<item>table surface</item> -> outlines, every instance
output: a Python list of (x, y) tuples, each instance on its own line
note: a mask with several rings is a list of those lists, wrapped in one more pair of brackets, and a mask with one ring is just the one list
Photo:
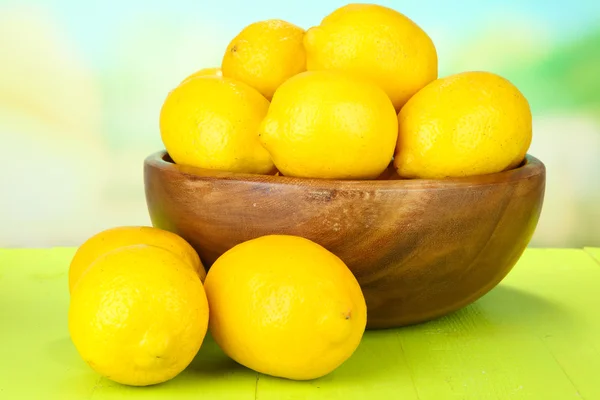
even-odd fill
[(405, 400), (502, 399), (600, 399), (600, 248), (570, 249), (528, 249), (508, 277), (497, 287), (475, 303), (453, 314), (425, 324), (397, 329), (366, 332), (361, 345), (350, 359), (330, 375), (313, 381), (296, 382), (258, 374), (235, 363), (225, 356), (208, 336), (196, 358), (184, 372), (165, 384), (142, 388), (123, 386), (100, 377), (81, 360), (70, 340), (67, 328), (68, 291), (67, 278), (68, 264), (75, 250), (71, 248), (47, 249), (0, 249), (0, 399), (228, 399), (290, 400), (295, 399), (401, 399)]

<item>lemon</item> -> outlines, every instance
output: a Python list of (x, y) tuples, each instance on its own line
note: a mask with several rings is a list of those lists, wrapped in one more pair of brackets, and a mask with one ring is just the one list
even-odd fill
[(304, 29), (285, 21), (277, 19), (273, 19), (253, 23), (245, 27), (228, 45), (222, 61), (223, 76), (231, 77), (246, 83), (261, 92), (267, 99), (271, 99), (276, 89), (286, 80), (292, 76), (306, 70), (306, 59), (305, 50), (303, 45)]
[(394, 163), (400, 176), (411, 178), (429, 178), (460, 177), (493, 173), (517, 167), (523, 160), (532, 141), (532, 117), (529, 103), (520, 91), (510, 82), (501, 76), (485, 71), (460, 73), (436, 80), (417, 93), (399, 112), (399, 137)]
[(208, 272), (205, 287), (211, 309), (210, 330), (215, 340), (227, 355), (244, 366), (268, 375), (297, 380), (306, 380), (321, 377), (333, 371), (351, 356), (361, 341), (366, 325), (366, 304), (360, 287), (353, 274), (339, 258), (316, 243), (301, 237), (281, 235), (270, 235), (247, 241), (234, 247), (219, 257)]
[(210, 67), (208, 68), (203, 68), (191, 74), (184, 79), (181, 83), (184, 83), (199, 76), (222, 76), (222, 72), (221, 68), (217, 67)]
[(146, 244), (161, 247), (182, 258), (191, 269), (196, 272), (203, 282), (206, 275), (205, 269), (197, 253), (189, 243), (179, 236), (171, 232), (152, 227), (142, 226), (122, 226), (105, 230), (94, 235), (84, 242), (77, 250), (70, 264), (69, 271), (69, 289), (71, 293), (82, 275), (95, 260), (102, 255), (117, 248), (137, 244)]
[(198, 277), (181, 258), (169, 251), (158, 247), (145, 245), (135, 245), (116, 249), (98, 258), (82, 277), (71, 298), (68, 316), (68, 325), (71, 338), (80, 356), (99, 374), (113, 381), (128, 385), (143, 386), (164, 382), (176, 376), (189, 365), (201, 346), (208, 327), (208, 304), (202, 284)]
[(307, 70), (337, 70), (349, 72), (369, 79), (385, 90), (397, 110), (401, 108), (411, 96), (427, 84), (437, 78), (438, 70), (437, 52), (433, 42), (426, 32), (406, 16), (390, 8), (373, 4), (350, 4), (337, 9), (322, 20), (321, 24), (307, 30), (304, 41), (307, 57)]
[(294, 76), (280, 86), (274, 96), (268, 113), (259, 128), (260, 140), (269, 152), (276, 167), (283, 175), (299, 177), (350, 179), (364, 179), (375, 178), (384, 171), (392, 159), (397, 137), (397, 116), (390, 100), (382, 89), (366, 81), (333, 71), (308, 71)]
[(167, 151), (175, 163), (207, 169), (234, 172), (264, 174), (272, 172), (273, 164), (268, 153), (260, 144), (257, 134), (258, 126), (268, 110), (269, 101), (256, 90), (242, 82), (229, 78), (205, 75), (196, 77), (181, 84), (169, 93), (163, 105), (160, 115), (160, 125), (161, 137)]

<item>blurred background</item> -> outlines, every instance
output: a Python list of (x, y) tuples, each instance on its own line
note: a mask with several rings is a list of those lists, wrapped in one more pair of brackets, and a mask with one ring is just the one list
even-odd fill
[[(247, 23), (270, 18), (282, 18), (308, 29), (346, 1), (322, 0), (289, 1), (197, 0), (142, 1), (0, 0), (0, 142), (3, 151), (0, 177), (0, 247), (25, 247), (78, 245), (94, 233), (117, 225), (150, 224), (144, 197), (142, 166), (144, 157), (163, 148), (158, 128), (158, 112), (167, 93), (189, 74), (203, 67), (219, 66), (225, 46)], [(530, 153), (546, 163), (548, 175), (546, 199), (541, 219), (531, 245), (538, 247), (600, 246), (600, 0), (465, 0), (447, 1), (381, 0), (377, 3), (389, 6), (409, 16), (430, 34), (438, 49), (441, 76), (465, 70), (488, 70), (501, 74), (517, 85), (530, 100), (534, 116), (534, 138)]]

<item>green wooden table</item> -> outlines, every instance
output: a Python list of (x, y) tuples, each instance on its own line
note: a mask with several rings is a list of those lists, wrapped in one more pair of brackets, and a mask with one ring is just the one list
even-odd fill
[(347, 362), (329, 376), (309, 382), (295, 382), (261, 375), (238, 365), (224, 355), (209, 336), (195, 360), (182, 374), (165, 384), (144, 388), (126, 387), (101, 378), (80, 359), (69, 337), (67, 327), (68, 292), (67, 285), (67, 268), (75, 248), (0, 250), (0, 399), (190, 399), (275, 399), (401, 399), (440, 400), (463, 399), (534, 399), (538, 400), (600, 399), (600, 248), (572, 249), (528, 249), (509, 276), (496, 288), (474, 304), (452, 315), (421, 325), (399, 329), (367, 332), (359, 348)]

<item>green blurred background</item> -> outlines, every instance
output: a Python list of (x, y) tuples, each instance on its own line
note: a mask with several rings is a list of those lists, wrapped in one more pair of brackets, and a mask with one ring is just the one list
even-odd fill
[[(279, 1), (189, 0), (151, 1), (0, 0), (0, 141), (3, 151), (0, 173), (0, 247), (77, 245), (98, 231), (117, 225), (149, 224), (143, 191), (142, 162), (146, 155), (163, 148), (158, 129), (158, 114), (167, 92), (189, 74), (203, 67), (218, 66), (228, 41), (247, 24), (261, 19), (282, 18), (307, 28), (346, 2), (330, 0)], [(407, 14), (429, 33), (438, 47), (441, 76), (464, 70), (490, 70), (511, 79), (529, 98), (534, 114), (534, 139), (530, 151), (547, 165), (548, 177), (544, 210), (531, 246), (600, 246), (600, 1), (485, 0), (461, 1), (406, 0), (378, 2)]]

